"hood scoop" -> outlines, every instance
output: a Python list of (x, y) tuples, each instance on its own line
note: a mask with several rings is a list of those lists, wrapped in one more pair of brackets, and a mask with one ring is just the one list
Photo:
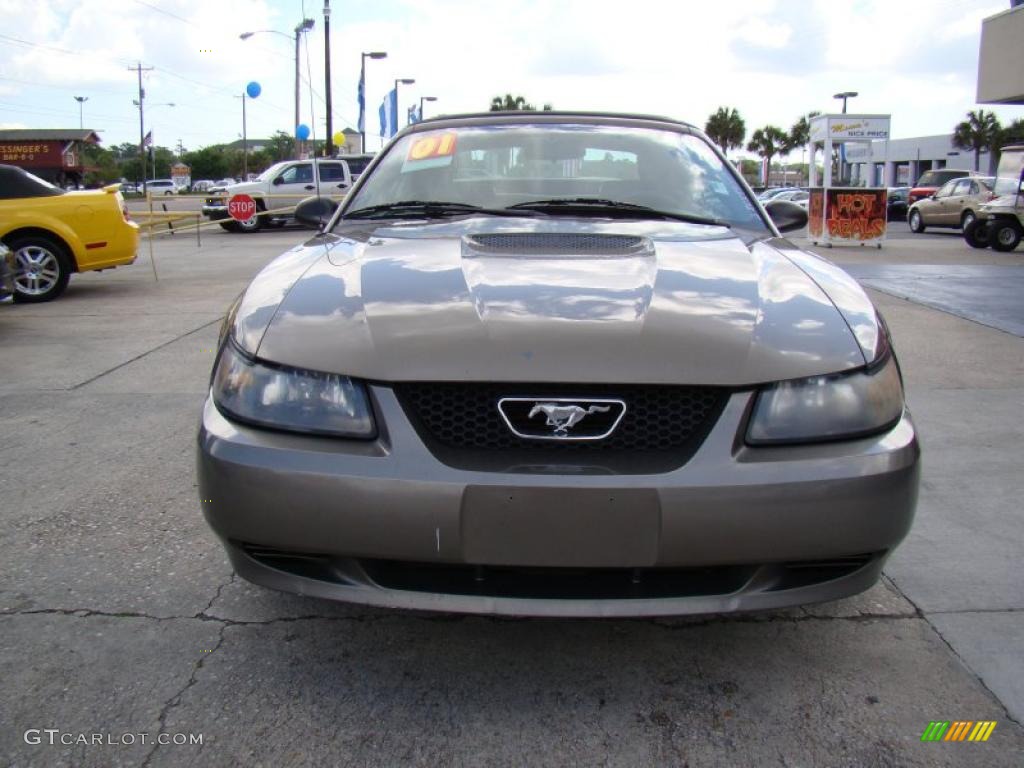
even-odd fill
[(526, 257), (531, 256), (564, 257), (636, 256), (653, 255), (653, 247), (649, 238), (626, 235), (581, 233), (499, 233), (472, 235), (464, 238), (464, 255), (486, 254)]
[(471, 234), (462, 238), (462, 269), (478, 317), (486, 322), (491, 333), (499, 335), (510, 330), (508, 323), (522, 329), (524, 320), (543, 318), (585, 324), (612, 323), (625, 333), (638, 333), (652, 301), (658, 269), (655, 246), (649, 238), (635, 236), (585, 233), (528, 233)]

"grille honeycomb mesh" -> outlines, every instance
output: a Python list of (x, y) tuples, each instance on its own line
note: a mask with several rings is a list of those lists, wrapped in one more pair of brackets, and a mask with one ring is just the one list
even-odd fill
[(544, 233), (512, 233), (510, 234), (483, 234), (468, 238), (469, 245), (477, 250), (493, 253), (530, 255), (631, 255), (646, 250), (646, 241), (643, 237), (618, 235)]
[[(430, 382), (397, 384), (395, 391), (411, 421), (429, 441), (447, 448), (476, 451), (503, 451), (524, 454), (533, 451), (573, 453), (693, 452), (720, 412), (728, 393), (724, 388), (694, 386), (620, 385), (511, 384)], [(604, 440), (560, 443), (519, 439), (508, 428), (498, 411), (498, 401), (504, 397), (535, 397), (540, 401), (551, 397), (618, 398), (626, 402), (626, 412), (614, 433)]]

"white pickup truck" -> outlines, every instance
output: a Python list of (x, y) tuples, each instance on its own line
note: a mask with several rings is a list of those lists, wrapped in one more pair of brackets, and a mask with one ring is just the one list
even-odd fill
[[(295, 207), (301, 200), (319, 194), (338, 203), (346, 195), (352, 184), (352, 176), (347, 161), (340, 159), (319, 158), (314, 160), (285, 161), (271, 166), (254, 181), (230, 185), (224, 192), (206, 198), (201, 210), (208, 219), (220, 221), (223, 228), (230, 231), (254, 232), (265, 226), (282, 226), (290, 220)], [(228, 200), (236, 194), (245, 194), (253, 198), (256, 204), (257, 214), (246, 221), (232, 220), (228, 211)]]

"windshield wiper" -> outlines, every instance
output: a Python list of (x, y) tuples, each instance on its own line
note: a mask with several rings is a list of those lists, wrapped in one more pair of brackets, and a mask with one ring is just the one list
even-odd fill
[(688, 214), (663, 211), (639, 204), (600, 198), (584, 198), (558, 198), (525, 202), (509, 206), (507, 210), (544, 210), (548, 209), (559, 210), (601, 209), (614, 215), (623, 215), (640, 218), (655, 218), (673, 220), (691, 223), (727, 227), (731, 227), (728, 222), (718, 219)]
[(437, 218), (460, 215), (523, 216), (541, 216), (546, 214), (540, 211), (515, 211), (508, 209), (493, 209), (466, 203), (454, 202), (414, 200), (404, 200), (395, 202), (370, 206), (346, 212), (343, 219), (412, 217), (421, 218)]

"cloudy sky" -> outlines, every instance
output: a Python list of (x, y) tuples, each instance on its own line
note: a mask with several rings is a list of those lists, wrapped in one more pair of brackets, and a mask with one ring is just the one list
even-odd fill
[[(332, 0), (331, 47), (335, 129), (357, 124), (356, 90), (361, 51), (387, 50), (388, 59), (368, 62), (367, 132), (378, 134), (377, 106), (396, 77), (416, 77), (416, 85), (402, 86), (400, 111), (422, 95), (438, 96), (426, 114), (485, 110), (495, 94), (511, 92), (560, 108), (664, 114), (701, 125), (719, 104), (739, 108), (749, 131), (769, 123), (787, 128), (806, 111), (839, 109), (831, 95), (844, 90), (859, 91), (849, 110), (891, 114), (894, 138), (946, 133), (974, 104), (981, 19), (1009, 8), (1009, 0), (720, 0), (617, 0)], [(285, 36), (263, 33), (243, 42), (238, 35), (251, 29), (290, 32), (304, 16), (317, 20), (302, 49), (302, 118), (320, 138), (324, 133), (323, 0), (0, 0), (0, 127), (78, 127), (77, 96), (85, 96), (85, 126), (99, 130), (106, 145), (139, 140), (134, 63), (155, 68), (145, 75), (146, 125), (160, 145), (191, 148), (238, 139), (242, 128), (240, 95), (249, 81), (260, 82), (263, 95), (248, 104), (248, 136), (263, 137), (278, 129), (293, 132), (294, 47)], [(1003, 122), (1024, 116), (1024, 107), (995, 107)]]

